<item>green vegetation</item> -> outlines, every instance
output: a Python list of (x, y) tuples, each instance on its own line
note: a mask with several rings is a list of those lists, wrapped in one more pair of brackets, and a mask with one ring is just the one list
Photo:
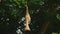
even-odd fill
[[(27, 7), (24, 6), (26, 5), (26, 1), (28, 2), (28, 8), (29, 8), (29, 12), (31, 16), (31, 24), (30, 24), (31, 31), (30, 34), (35, 34), (39, 32), (43, 32), (44, 34), (50, 34), (51, 32), (59, 32), (60, 31), (60, 0), (0, 0), (0, 34), (18, 34), (16, 32), (17, 29), (18, 29), (19, 26), (21, 26), (21, 28), (19, 28), (19, 29), (21, 29), (21, 30), (24, 33), (23, 28), (24, 28), (24, 21), (22, 21), (22, 18), (25, 17), (25, 10), (26, 10), (25, 8)], [(55, 33), (52, 33), (52, 34), (55, 34)], [(50, 22), (48, 23), (48, 22)], [(41, 29), (43, 29), (41, 30)], [(42, 31), (43, 30), (43, 31)]]

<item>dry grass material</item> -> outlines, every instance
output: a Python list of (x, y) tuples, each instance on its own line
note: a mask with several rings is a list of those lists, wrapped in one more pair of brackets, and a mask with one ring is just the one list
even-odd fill
[(27, 1), (26, 3), (26, 10), (25, 21), (26, 23), (25, 30), (29, 30), (30, 32), (29, 22), (30, 24), (31, 19), (30, 15), (28, 11)]

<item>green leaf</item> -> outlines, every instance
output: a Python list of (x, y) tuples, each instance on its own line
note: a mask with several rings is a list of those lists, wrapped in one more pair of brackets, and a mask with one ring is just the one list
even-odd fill
[(60, 15), (58, 13), (56, 17), (58, 18), (56, 19), (59, 19), (60, 21)]
[(22, 0), (22, 3), (24, 6), (26, 1), (24, 0)]
[(10, 0), (10, 2), (14, 2), (11, 0)]
[(59, 34), (56, 32), (52, 32), (52, 34)]
[(17, 3), (17, 5), (20, 5), (20, 1), (22, 0), (15, 0), (13, 1)]

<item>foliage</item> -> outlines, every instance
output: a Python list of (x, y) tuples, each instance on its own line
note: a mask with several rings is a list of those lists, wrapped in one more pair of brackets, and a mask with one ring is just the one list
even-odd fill
[(56, 19), (59, 19), (60, 21), (60, 15), (58, 13), (56, 17), (58, 18)]
[[(30, 28), (31, 26), (31, 31), (35, 34), (39, 31), (42, 26), (42, 24), (43, 24), (47, 21), (51, 22), (50, 23), (49, 26), (47, 30), (48, 32), (57, 31), (59, 31), (60, 29), (60, 7), (59, 9), (60, 4), (60, 0), (4, 0), (0, 0), (0, 30), (2, 34), (6, 34), (5, 33), (7, 34), (11, 33), (9, 34), (17, 34), (16, 31), (19, 26), (21, 26), (20, 30), (21, 28), (21, 31), (24, 27), (24, 21), (21, 21), (23, 16), (24, 18), (25, 16), (25, 9), (26, 1), (28, 2), (29, 13), (30, 13), (32, 21), (31, 19), (31, 21)], [(4, 33), (2, 33), (3, 31)], [(36, 21), (36, 19), (37, 19), (37, 20)], [(21, 23), (20, 24), (20, 22), (21, 22)], [(36, 29), (37, 29), (37, 30), (36, 31)], [(49, 29), (50, 30), (48, 30), (48, 29)], [(9, 33), (7, 33), (7, 32), (8, 32)]]

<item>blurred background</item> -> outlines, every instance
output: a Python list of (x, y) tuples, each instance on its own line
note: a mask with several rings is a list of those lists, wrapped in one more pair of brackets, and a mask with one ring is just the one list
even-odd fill
[[(4, 0), (0, 0), (0, 34), (60, 34), (60, 0)], [(30, 12), (31, 19), (31, 23), (29, 24), (31, 31), (24, 31), (24, 29), (25, 25), (24, 27), (25, 21), (24, 22), (25, 17), (26, 5), (26, 1), (28, 2), (29, 14)]]

